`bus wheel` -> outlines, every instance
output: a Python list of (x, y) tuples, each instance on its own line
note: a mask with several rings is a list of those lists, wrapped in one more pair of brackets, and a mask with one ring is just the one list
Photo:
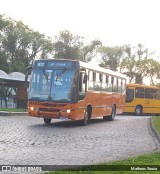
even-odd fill
[(81, 119), (81, 124), (82, 126), (86, 126), (89, 121), (89, 116), (87, 110), (84, 115), (84, 117), (82, 121)]
[(44, 121), (47, 125), (48, 124), (51, 122), (51, 119), (45, 118), (44, 117)]
[(142, 114), (142, 107), (140, 106), (136, 106), (135, 111), (135, 115), (137, 116), (141, 116)]
[(112, 106), (112, 112), (110, 116), (103, 116), (103, 120), (106, 121), (113, 121), (116, 114), (116, 110), (115, 106)]

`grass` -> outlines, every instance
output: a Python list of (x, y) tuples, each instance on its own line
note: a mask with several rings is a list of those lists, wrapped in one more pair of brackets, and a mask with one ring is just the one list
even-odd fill
[[(142, 173), (149, 174), (147, 173), (151, 174), (160, 173), (160, 166), (158, 166), (158, 171), (149, 171), (147, 167), (154, 168), (158, 165), (160, 164), (160, 152), (155, 152), (153, 153), (148, 154), (137, 156), (139, 157), (131, 158), (127, 159), (129, 160), (124, 160), (112, 162), (111, 163), (99, 164), (91, 166), (91, 165), (86, 167), (82, 167), (77, 170), (75, 169), (71, 169), (63, 171), (46, 172), (45, 174), (72, 174), (76, 173), (89, 174), (111, 174), (109, 173), (116, 174), (123, 174), (121, 173), (129, 174), (133, 173), (140, 174), (144, 174)], [(146, 169), (146, 171), (140, 170), (142, 171), (131, 171), (131, 167), (135, 167), (135, 169), (142, 168)], [(107, 171), (108, 170), (110, 171)]]
[(26, 110), (25, 109), (11, 108), (0, 108), (0, 111), (13, 112), (25, 112)]
[(158, 131), (160, 135), (160, 116), (155, 116), (151, 119), (153, 119), (153, 123), (155, 128), (157, 131), (157, 133)]
[[(76, 170), (72, 169), (67, 170), (63, 171), (45, 172), (45, 174), (86, 174), (111, 174), (124, 174), (122, 173), (129, 174), (134, 174), (132, 173), (141, 174), (156, 174), (160, 173), (160, 155), (160, 151), (156, 151), (158, 152), (155, 152), (138, 156), (139, 157), (130, 158), (126, 160), (117, 161), (108, 163), (104, 163), (91, 166), (91, 165), (86, 167), (82, 167)], [(154, 116), (153, 118), (152, 116), (154, 126), (158, 133), (159, 132), (160, 134), (160, 116)], [(144, 170), (135, 171), (137, 170), (131, 171), (131, 167), (135, 167), (135, 169), (139, 169), (137, 167), (148, 169), (147, 167), (156, 167), (157, 164), (158, 170), (159, 171), (151, 171), (147, 170), (143, 171)], [(110, 171), (107, 171), (108, 170)]]

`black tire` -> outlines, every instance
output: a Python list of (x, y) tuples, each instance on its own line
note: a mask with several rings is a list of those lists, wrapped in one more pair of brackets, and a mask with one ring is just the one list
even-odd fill
[(116, 113), (116, 109), (115, 106), (112, 106), (112, 112), (110, 116), (103, 116), (103, 120), (106, 121), (113, 121), (115, 117)]
[(135, 111), (135, 115), (137, 116), (141, 116), (142, 114), (142, 107), (140, 106), (136, 106)]
[(81, 125), (84, 126), (86, 126), (89, 122), (90, 119), (87, 111), (86, 111), (84, 115), (84, 116), (83, 120), (79, 120), (81, 121)]
[(44, 122), (47, 124), (49, 124), (51, 121), (52, 120), (48, 118), (44, 118)]

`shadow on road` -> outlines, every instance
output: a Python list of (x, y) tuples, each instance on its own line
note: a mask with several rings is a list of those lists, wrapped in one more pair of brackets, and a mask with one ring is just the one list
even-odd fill
[[(92, 126), (98, 124), (104, 124), (102, 123), (108, 124), (113, 123), (111, 122), (113, 121), (104, 121), (102, 117), (99, 118), (91, 119), (89, 123), (85, 126), (83, 126), (81, 125), (81, 121), (66, 120), (62, 121), (64, 120), (52, 119), (51, 122), (52, 123), (46, 124), (43, 122), (43, 117), (41, 120), (42, 122), (40, 123), (38, 122), (37, 124), (35, 123), (31, 125), (28, 126), (31, 128), (59, 128), (57, 127), (66, 128), (73, 128), (71, 129), (75, 128), (80, 127), (84, 129), (85, 127), (85, 129), (90, 126)], [(151, 114), (146, 114), (142, 116), (136, 116), (132, 114), (129, 115), (128, 113), (123, 113), (123, 115), (116, 115), (115, 120), (113, 122), (114, 122), (119, 121), (120, 117), (132, 117), (130, 118), (136, 117), (140, 117), (151, 116)], [(117, 118), (119, 119), (116, 119)]]
[(137, 116), (133, 113), (124, 113), (120, 115), (121, 117), (121, 115), (126, 116), (138, 117), (149, 116), (155, 116), (155, 114), (149, 114), (143, 113), (143, 115), (139, 116)]
[(82, 126), (80, 121), (67, 120), (67, 121), (58, 120), (57, 122), (57, 120), (55, 121), (54, 119), (50, 121), (52, 122), (48, 124), (46, 124), (42, 122), (42, 124), (33, 124), (28, 126), (34, 128), (38, 127), (36, 128), (42, 127), (40, 128), (45, 127), (51, 128), (58, 127), (67, 128), (82, 127), (82, 128), (90, 126), (97, 124), (106, 123), (106, 124), (112, 122), (110, 121), (105, 121), (101, 118), (96, 118), (98, 119), (91, 119), (90, 121), (86, 126)]

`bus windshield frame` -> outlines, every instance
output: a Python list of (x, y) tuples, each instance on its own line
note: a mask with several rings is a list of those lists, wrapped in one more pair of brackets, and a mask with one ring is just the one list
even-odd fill
[[(67, 102), (72, 103), (77, 102), (78, 96), (78, 69), (76, 68), (68, 67), (68, 66), (72, 65), (68, 63), (66, 67), (62, 64), (58, 63), (60, 64), (55, 65), (55, 62), (46, 66), (41, 62), (37, 62), (36, 66), (35, 64), (34, 66), (31, 77), (31, 83), (30, 83), (28, 99), (31, 100), (42, 101)], [(60, 66), (62, 65), (63, 67)]]

